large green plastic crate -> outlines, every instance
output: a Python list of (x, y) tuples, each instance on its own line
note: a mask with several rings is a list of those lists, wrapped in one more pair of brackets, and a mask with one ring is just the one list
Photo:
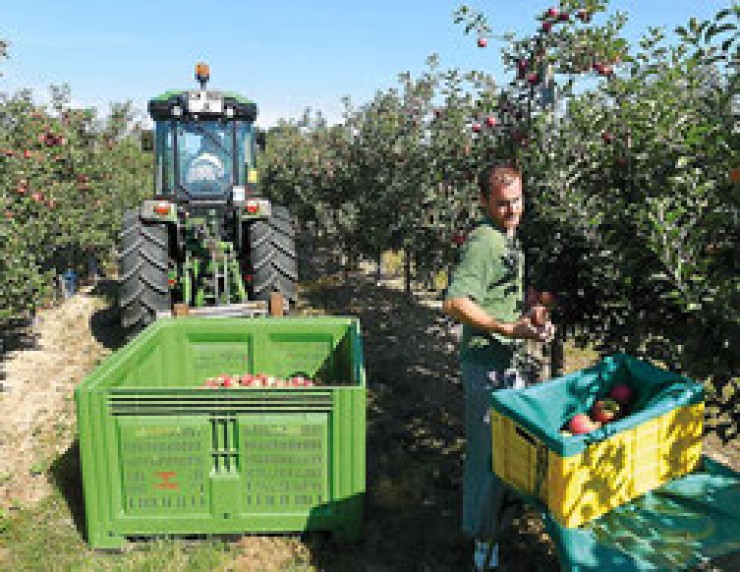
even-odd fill
[[(187, 318), (158, 320), (97, 367), (75, 390), (88, 538), (93, 548), (119, 548), (130, 536), (259, 533), (329, 530), (340, 540), (356, 540), (361, 533), (365, 479), (366, 423), (366, 383), (359, 323), (356, 318), (334, 317), (278, 318)], [(298, 373), (325, 381), (321, 386), (294, 388), (203, 388), (205, 378), (221, 374), (261, 372), (285, 378)]]

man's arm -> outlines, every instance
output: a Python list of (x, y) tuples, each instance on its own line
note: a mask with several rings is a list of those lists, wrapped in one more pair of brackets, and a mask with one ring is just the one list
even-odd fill
[(540, 341), (546, 340), (548, 336), (543, 330), (534, 326), (529, 316), (525, 315), (515, 322), (503, 322), (490, 315), (474, 301), (467, 297), (457, 297), (443, 301), (442, 311), (457, 321), (483, 331), (491, 333), (496, 333), (511, 338), (532, 339)]

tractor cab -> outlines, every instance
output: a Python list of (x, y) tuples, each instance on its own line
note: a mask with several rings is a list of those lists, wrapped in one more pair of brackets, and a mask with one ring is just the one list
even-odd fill
[(256, 174), (255, 166), (257, 135), (254, 123), (257, 113), (256, 104), (235, 94), (206, 90), (206, 84), (209, 78), (208, 66), (200, 63), (196, 68), (196, 78), (201, 84), (201, 90), (167, 92), (149, 101), (149, 112), (155, 123), (154, 138), (156, 195), (180, 203), (238, 205), (255, 192)]

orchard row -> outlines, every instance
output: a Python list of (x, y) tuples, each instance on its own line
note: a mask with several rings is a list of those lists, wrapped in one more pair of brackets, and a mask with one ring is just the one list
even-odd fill
[[(407, 284), (450, 267), (478, 214), (477, 173), (491, 161), (516, 163), (523, 171), (527, 206), (521, 236), (528, 254), (528, 279), (539, 289), (556, 293), (555, 321), (584, 334), (591, 341), (635, 353), (645, 352), (676, 367), (692, 367), (696, 375), (724, 377), (737, 370), (731, 337), (737, 326), (732, 298), (738, 287), (736, 260), (738, 204), (729, 173), (734, 161), (732, 98), (738, 82), (729, 64), (737, 50), (737, 10), (725, 10), (708, 22), (690, 21), (670, 44), (659, 30), (651, 30), (635, 48), (621, 35), (627, 17), (608, 12), (608, 2), (569, 1), (533, 16), (532, 35), (500, 38), (506, 77), (442, 68), (434, 55), (422, 75), (400, 74), (398, 86), (379, 91), (373, 99), (355, 108), (347, 99), (343, 123), (334, 126), (309, 111), (298, 121), (282, 121), (268, 132), (268, 150), (260, 159), (262, 190), (276, 202), (288, 204), (294, 216), (346, 260), (378, 259), (385, 250), (405, 252)], [(93, 253), (104, 257), (116, 243), (123, 211), (151, 193), (151, 156), (140, 152), (136, 123), (128, 105), (114, 106), (108, 118), (69, 107), (69, 95), (59, 89), (50, 107), (35, 106), (26, 93), (2, 100), (2, 116), (14, 118), (0, 126), (0, 253), (3, 281), (0, 285), (0, 323), (42, 304), (51, 275)], [(492, 58), (499, 53), (490, 44), (499, 40), (483, 15), (463, 6), (455, 15), (455, 20)]]

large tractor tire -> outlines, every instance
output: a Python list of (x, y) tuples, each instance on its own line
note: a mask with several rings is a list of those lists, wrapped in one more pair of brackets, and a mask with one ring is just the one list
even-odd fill
[(171, 310), (171, 294), (168, 281), (169, 245), (167, 226), (160, 223), (144, 223), (139, 218), (137, 209), (125, 213), (123, 222), (119, 263), (119, 301), (122, 325), (130, 337), (134, 335), (156, 320), (157, 312)]
[(279, 292), (285, 298), (287, 305), (286, 311), (295, 306), (297, 299), (297, 268), (295, 238), (295, 232), (287, 207), (273, 207), (271, 216), (266, 220), (258, 220), (251, 224), (249, 230), (249, 244), (253, 275), (251, 286), (252, 299), (270, 301), (271, 292)]

